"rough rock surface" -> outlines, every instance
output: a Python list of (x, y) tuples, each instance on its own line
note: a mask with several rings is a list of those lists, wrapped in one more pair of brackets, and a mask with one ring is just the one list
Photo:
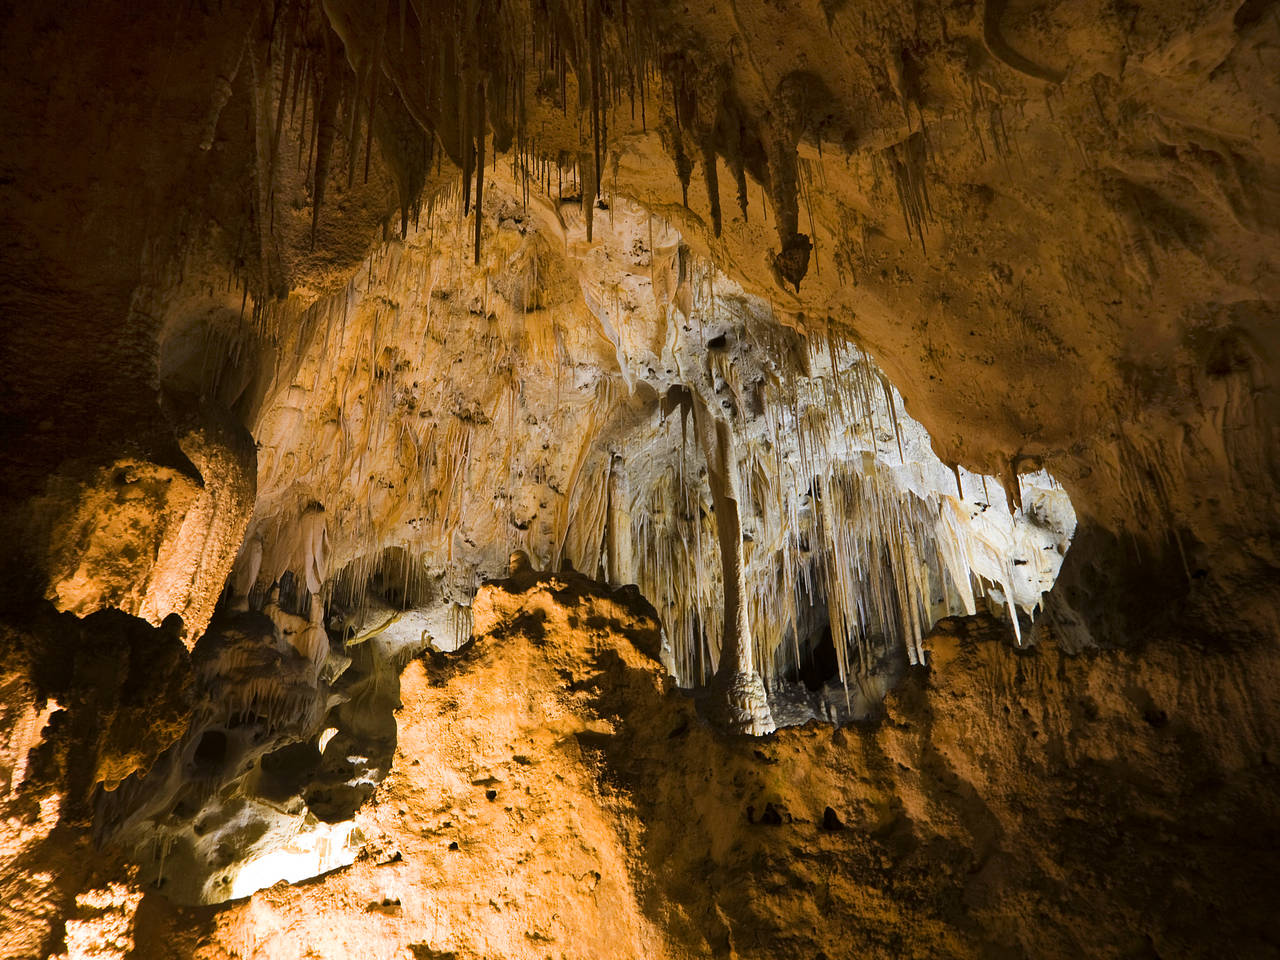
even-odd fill
[[(0, 746), (0, 925), (6, 955), (406, 955), (1133, 955), (1272, 954), (1275, 830), (1276, 637), (1280, 634), (1280, 347), (1280, 17), (1270, 0), (907, 4), (898, 0), (630, 0), (625, 4), (497, 0), (103, 3), (0, 10)], [(404, 756), (360, 830), (376, 842), (352, 869), (218, 911), (175, 908), (155, 892), (170, 840), (181, 838), (186, 900), (205, 899), (220, 870), (262, 880), (285, 859), (331, 865), (331, 849), (288, 850), (287, 832), (325, 812), (342, 825), (385, 773), (397, 734)], [(729, 737), (630, 645), (620, 630), (690, 685), (723, 678), (776, 721), (881, 716), (877, 727), (785, 729), (762, 741)], [(514, 552), (642, 589), (659, 618), (570, 574), (474, 593)], [(480, 637), (460, 654), (411, 664), (398, 734), (387, 716), (404, 656), (468, 638), (476, 612)], [(126, 850), (90, 848), (91, 820), (114, 803), (136, 814)], [(718, 446), (685, 442), (686, 412), (703, 418)], [(776, 681), (810, 670), (813, 689), (780, 698)], [(345, 693), (329, 682), (344, 657), (359, 658)], [(220, 755), (245, 765), (206, 776), (199, 765)]]
[[(0, 625), (4, 669), (0, 679), (0, 775), (3, 785), (0, 804), (0, 955), (16, 958), (43, 957), (59, 953), (75, 935), (75, 923), (101, 910), (119, 913), (115, 906), (135, 904), (140, 891), (130, 884), (131, 873), (111, 853), (95, 853), (90, 842), (94, 795), (150, 768), (164, 750), (183, 735), (191, 707), (191, 675), (185, 649), (175, 630), (158, 629), (113, 609), (83, 618), (47, 611)], [(116, 897), (120, 884), (131, 888)]]
[(44, 544), (47, 597), (57, 609), (83, 617), (103, 609), (119, 609), (159, 626), (167, 617), (177, 616), (189, 646), (204, 632), (240, 547), (255, 504), (256, 461), (252, 436), (226, 412), (197, 399), (185, 398), (186, 408), (174, 413), (175, 436), (188, 465), (171, 469), (143, 460), (119, 460), (86, 478), (55, 477), (44, 495), (29, 505), (28, 543)]
[[(928, 640), (939, 669), (915, 673), (889, 698), (880, 724), (838, 729), (816, 723), (761, 739), (724, 736), (700, 720), (692, 699), (673, 689), (650, 654), (659, 638), (652, 610), (576, 575), (486, 585), (477, 596), (478, 637), (455, 654), (432, 654), (410, 663), (403, 676), (395, 768), (360, 821), (374, 844), (354, 866), (301, 885), (276, 887), (214, 913), (158, 911), (133, 932), (144, 955), (158, 957), (398, 957), (872, 956), (1194, 957), (1213, 951), (1261, 957), (1277, 948), (1272, 922), (1276, 809), (1276, 654), (1268, 646), (1207, 646), (1195, 664), (1167, 650), (1064, 656), (1050, 644), (1019, 653), (998, 625), (981, 617), (948, 621)], [(172, 944), (167, 924), (197, 932), (198, 946)]]

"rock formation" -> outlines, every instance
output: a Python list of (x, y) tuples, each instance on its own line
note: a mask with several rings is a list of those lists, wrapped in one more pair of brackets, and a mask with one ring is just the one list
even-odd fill
[[(1274, 748), (1276, 651), (1209, 649), (1197, 663), (1164, 647), (1147, 656), (1118, 651), (1064, 657), (1051, 643), (1019, 653), (989, 617), (945, 622), (929, 641), (937, 669), (913, 676), (886, 699), (884, 721), (873, 727), (812, 724), (763, 738), (725, 737), (701, 721), (695, 700), (675, 690), (656, 659), (660, 628), (652, 608), (575, 573), (485, 585), (475, 597), (476, 638), (456, 654), (433, 653), (411, 662), (402, 676), (395, 763), (375, 802), (357, 816), (368, 845), (353, 866), (300, 886), (278, 885), (210, 916), (185, 910), (144, 934), (139, 948), (162, 957), (171, 924), (204, 930), (194, 957), (247, 956), (469, 956), (540, 957), (732, 956), (773, 958), (1027, 955), (1049, 957), (1198, 954), (1210, 936), (1245, 955), (1266, 955), (1272, 942), (1272, 866), (1249, 852), (1275, 844), (1276, 774), (1263, 757)], [(1261, 682), (1254, 692), (1234, 680), (1244, 673)]]
[(807, 0), (583, 2), (234, 0), (172, 9), (107, 0), (91, 7), (6, 10), (1, 35), (0, 529), (9, 544), (0, 567), (0, 956), (1187, 956), (1273, 952), (1277, 640), (1280, 302), (1280, 15), (1267, 0), (1121, 5), (1086, 0), (940, 6)]

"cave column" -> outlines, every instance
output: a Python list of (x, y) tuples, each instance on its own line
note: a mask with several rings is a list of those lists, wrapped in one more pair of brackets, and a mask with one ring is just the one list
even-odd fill
[(635, 582), (635, 575), (632, 560), (633, 551), (629, 505), (629, 488), (621, 457), (614, 453), (611, 463), (608, 485), (607, 541), (606, 545), (607, 579), (612, 585), (623, 585)]
[(763, 683), (754, 666), (752, 637), (746, 603), (746, 579), (743, 559), (738, 474), (731, 427), (723, 419), (713, 418), (700, 398), (692, 394), (692, 405), (696, 432), (706, 460), (709, 485), (716, 514), (716, 526), (721, 556), (724, 597), (723, 633), (719, 662), (712, 684), (727, 711), (725, 719), (729, 728), (753, 735), (763, 735), (776, 729), (768, 703)]

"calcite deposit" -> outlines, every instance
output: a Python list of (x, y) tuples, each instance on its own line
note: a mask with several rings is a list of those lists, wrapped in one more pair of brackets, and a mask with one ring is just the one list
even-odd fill
[(108, 1), (0, 13), (0, 701), (0, 956), (24, 957), (1263, 956), (1276, 951), (1279, 502), (1280, 15), (1268, 0), (1117, 4), (1098, 0), (923, 5), (831, 1), (239, 0), (174, 7)]

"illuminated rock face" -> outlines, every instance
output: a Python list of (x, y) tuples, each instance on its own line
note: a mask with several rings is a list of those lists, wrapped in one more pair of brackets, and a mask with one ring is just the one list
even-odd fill
[[(267, 321), (301, 333), (266, 391), (258, 423), (259, 499), (232, 582), (229, 605), (242, 611), (216, 620), (194, 649), (199, 701), (190, 731), (151, 772), (101, 801), (98, 813), (101, 834), (140, 860), (141, 878), (182, 903), (217, 902), (350, 863), (364, 842), (349, 819), (388, 771), (397, 671), (428, 645), (449, 650), (470, 633), (473, 585), (504, 572), (513, 547), (534, 570), (570, 565), (623, 585), (633, 579), (661, 610), (667, 666), (683, 686), (710, 687), (706, 715), (723, 728), (761, 735), (782, 724), (867, 718), (908, 665), (927, 662), (923, 638), (940, 616), (975, 613), (979, 603), (1008, 618), (1010, 640), (1024, 643), (1017, 619), (1036, 612), (1060, 565), (1075, 523), (1069, 500), (1049, 477), (1029, 478), (1019, 506), (1008, 506), (998, 480), (946, 469), (875, 364), (845, 343), (810, 344), (777, 330), (766, 305), (680, 248), (679, 236), (622, 201), (589, 245), (574, 214), (523, 218), (509, 182), (493, 177), (487, 260), (478, 270), (426, 227), (375, 255), (342, 295), (293, 318), (287, 310)], [(793, 678), (827, 635), (836, 660), (827, 678), (806, 691)]]
[(48, 544), (48, 598), (58, 610), (82, 616), (114, 607), (158, 625), (170, 616), (177, 616), (189, 645), (204, 632), (237, 553), (254, 506), (255, 459), (252, 439), (244, 427), (211, 405), (185, 398), (190, 407), (175, 417), (175, 431), (188, 468), (168, 468), (144, 460), (122, 459), (86, 478), (60, 478), (32, 505), (29, 525), (38, 541)]
[[(273, 597), (264, 614), (242, 613), (215, 622), (192, 651), (196, 670), (196, 703), (189, 731), (150, 770), (98, 799), (97, 821), (100, 838), (129, 851), (141, 868), (137, 879), (180, 903), (216, 902), (245, 895), (280, 879), (299, 880), (351, 862), (360, 842), (350, 843), (350, 826), (343, 824), (385, 773), (394, 734), (390, 716), (395, 694), (394, 673), (380, 698), (376, 693), (379, 679), (369, 675), (382, 666), (366, 658), (353, 670), (351, 658), (334, 656), (321, 625), (283, 612)], [(350, 746), (350, 730), (324, 729), (324, 722), (342, 723), (340, 706), (361, 695), (368, 699), (362, 733), (376, 728), (380, 713), (385, 721), (381, 737), (367, 736), (360, 749), (368, 756), (340, 759), (336, 753)], [(318, 646), (307, 637), (318, 633)]]
[[(0, 34), (3, 231), (0, 366), (0, 635), (4, 644), (2, 890), (18, 956), (131, 949), (159, 897), (203, 904), (377, 855), (368, 804), (392, 769), (400, 672), (433, 726), (456, 713), (422, 682), (551, 688), (563, 680), (518, 654), (531, 673), (477, 679), (439, 655), (472, 637), (546, 639), (492, 611), (554, 576), (586, 598), (534, 599), (573, 675), (620, 640), (610, 618), (649, 620), (642, 645), (691, 699), (619, 651), (650, 706), (629, 721), (649, 735), (610, 740), (599, 705), (548, 701), (509, 722), (521, 731), (572, 713), (615, 778), (569, 763), (555, 804), (586, 805), (655, 756), (675, 769), (628, 785), (636, 822), (556, 820), (561, 846), (583, 836), (595, 867), (568, 853), (556, 869), (628, 908), (606, 929), (583, 894), (568, 922), (534, 909), (523, 931), (480, 923), (440, 889), (431, 930), (377, 942), (390, 953), (546, 954), (553, 940), (591, 943), (584, 956), (752, 952), (841, 955), (850, 941), (796, 932), (824, 907), (804, 869), (733, 861), (748, 828), (788, 826), (806, 800), (763, 789), (744, 826), (733, 816), (749, 750), (795, 749), (789, 784), (817, 778), (842, 802), (804, 816), (884, 843), (850, 852), (807, 838), (787, 855), (855, 872), (873, 853), (890, 864), (843, 900), (842, 929), (863, 932), (923, 901), (939, 913), (888, 924), (884, 953), (1196, 952), (1195, 923), (1163, 916), (1135, 935), (1157, 899), (1060, 879), (1092, 864), (1087, 847), (1045, 837), (1171, 820), (1201, 865), (1180, 915), (1231, 902), (1223, 941), (1257, 946), (1253, 891), (1268, 881), (1228, 829), (1186, 833), (1190, 822), (1246, 822), (1270, 838), (1276, 706), (1268, 694), (1277, 618), (1277, 356), (1280, 26), (1263, 2), (1121, 8), (1094, 0), (942, 7), (787, 0), (733, 4), (307, 3), (198, 5), (179, 14), (110, 1), (77, 11), (13, 10)], [(811, 720), (880, 722), (827, 780), (812, 727), (741, 741)], [(426, 822), (426, 793), (467, 790), (434, 767), (416, 779), (403, 815)], [(1142, 807), (1119, 752), (1131, 746), (1165, 808)], [(433, 756), (450, 769), (493, 747), (480, 730)], [(364, 930), (412, 905), (389, 889), (368, 898)], [(1063, 823), (1045, 779), (1087, 802)], [(758, 893), (805, 890), (763, 919)], [(675, 827), (691, 805), (711, 848)], [(687, 719), (689, 750), (653, 733)], [(1149, 850), (1130, 879), (1171, 873)], [(914, 882), (936, 860), (952, 866), (931, 885)], [(745, 901), (725, 889), (749, 866)], [(78, 852), (91, 824), (101, 850)]]
[[(343, 293), (296, 316), (287, 307), (269, 321), (298, 334), (266, 394), (256, 427), (261, 465), (258, 508), (233, 581), (242, 596), (290, 571), (314, 591), (336, 573), (345, 627), (360, 635), (396, 614), (367, 607), (366, 585), (376, 579), (382, 600), (413, 608), (436, 644), (450, 648), (476, 582), (503, 572), (511, 549), (524, 549), (540, 570), (571, 566), (618, 583), (635, 581), (660, 609), (678, 679), (687, 684), (706, 682), (720, 659), (722, 558), (737, 543), (747, 652), (768, 681), (811, 640), (804, 617), (821, 606), (837, 632), (842, 677), (868, 666), (872, 641), (922, 663), (921, 637), (940, 615), (974, 612), (979, 601), (1031, 615), (1052, 583), (1076, 523), (1069, 500), (1044, 473), (1011, 484), (943, 466), (896, 391), (869, 358), (838, 338), (814, 342), (779, 328), (768, 305), (689, 252), (669, 226), (619, 199), (588, 241), (574, 206), (522, 208), (510, 180), (495, 174), (489, 184), (484, 263), (476, 269), (447, 228), (422, 227), (374, 256)], [(735, 503), (737, 529), (726, 543), (717, 540), (717, 517)], [(430, 214), (447, 224), (459, 212), (445, 207)]]
[[(986, 616), (949, 621), (926, 641), (937, 666), (927, 677), (918, 672), (887, 697), (883, 724), (840, 728), (815, 723), (762, 738), (726, 736), (702, 719), (700, 701), (675, 688), (658, 660), (661, 628), (650, 605), (577, 574), (525, 575), (482, 587), (474, 600), (476, 640), (455, 653), (431, 653), (409, 663), (400, 679), (395, 761), (374, 802), (355, 816), (369, 846), (353, 866), (308, 883), (267, 889), (216, 912), (192, 956), (210, 959), (234, 951), (262, 958), (447, 956), (608, 958), (714, 956), (809, 960), (814, 956), (987, 957), (999, 951), (1039, 957), (1121, 956), (1144, 944), (1162, 955), (1195, 954), (1207, 942), (1265, 954), (1272, 913), (1271, 864), (1249, 852), (1276, 838), (1276, 772), (1262, 760), (1274, 750), (1278, 660), (1273, 646), (1209, 651), (1194, 660), (1168, 644), (1137, 655), (1117, 650), (1070, 658), (1050, 644), (1020, 652), (1008, 640), (1007, 627)], [(152, 929), (140, 947), (157, 950), (200, 912)], [(1235, 682), (1240, 674), (1260, 680), (1255, 692)]]

